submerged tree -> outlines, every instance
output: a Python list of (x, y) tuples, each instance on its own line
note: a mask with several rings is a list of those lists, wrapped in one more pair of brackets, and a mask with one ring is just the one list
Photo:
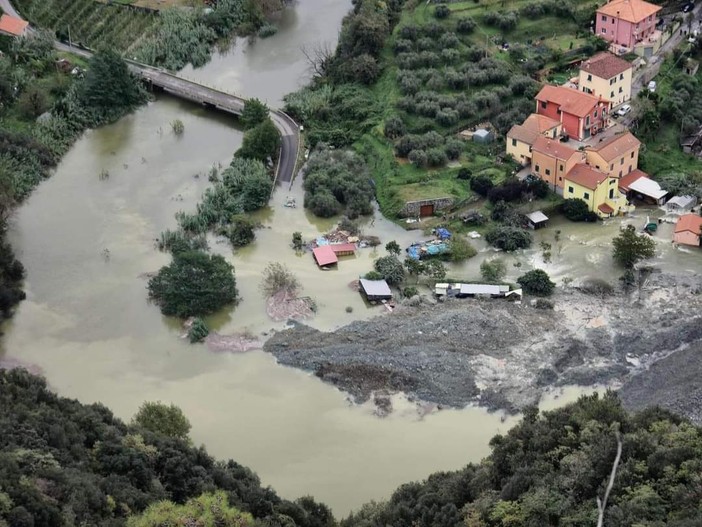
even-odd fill
[(655, 253), (655, 241), (648, 236), (636, 233), (636, 228), (632, 225), (627, 225), (618, 236), (613, 239), (613, 257), (617, 263), (628, 269), (633, 268), (635, 264), (642, 260), (653, 257)]

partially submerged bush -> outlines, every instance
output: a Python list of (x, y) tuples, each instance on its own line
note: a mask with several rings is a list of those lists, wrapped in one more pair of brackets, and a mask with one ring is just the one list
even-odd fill
[(614, 293), (614, 287), (610, 283), (603, 279), (599, 278), (586, 278), (580, 286), (580, 290), (590, 295), (603, 297), (610, 296)]
[(405, 271), (401, 261), (396, 256), (388, 255), (390, 256), (385, 256), (378, 259), (374, 262), (374, 268), (381, 276), (385, 280), (391, 285), (397, 285), (403, 282), (405, 277)]
[(536, 269), (526, 273), (518, 278), (517, 281), (522, 287), (525, 293), (537, 296), (547, 296), (551, 295), (556, 286), (550, 279), (549, 275), (544, 271), (540, 269)]
[(233, 247), (242, 247), (247, 245), (254, 241), (255, 237), (255, 224), (247, 215), (239, 214), (232, 217), (231, 224), (226, 231), (226, 235)]
[(521, 228), (512, 226), (499, 226), (493, 228), (487, 232), (485, 238), (487, 242), (496, 247), (505, 251), (513, 251), (524, 248), (528, 248), (532, 242), (531, 234)]
[(470, 244), (470, 242), (463, 237), (455, 234), (448, 243), (449, 249), (449, 259), (453, 262), (460, 262), (473, 257), (477, 254), (477, 250)]
[(262, 273), (262, 279), (260, 284), (260, 288), (267, 297), (273, 296), (279, 292), (284, 291), (295, 294), (300, 286), (299, 281), (286, 265), (278, 262), (270, 262), (264, 269)]
[(197, 317), (193, 321), (188, 331), (188, 338), (191, 343), (195, 343), (202, 342), (209, 334), (209, 329), (206, 324), (201, 318)]
[(489, 282), (494, 283), (500, 282), (506, 276), (506, 263), (501, 259), (495, 259), (491, 260), (486, 260), (481, 263), (480, 268), (481, 275), (483, 279)]

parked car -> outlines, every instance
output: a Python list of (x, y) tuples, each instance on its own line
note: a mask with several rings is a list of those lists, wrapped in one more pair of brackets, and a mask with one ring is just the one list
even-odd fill
[(650, 92), (655, 92), (657, 85), (656, 81), (650, 81), (647, 87)]
[(683, 13), (687, 13), (693, 10), (695, 6), (694, 7), (694, 3), (690, 2), (688, 2), (683, 6), (682, 11)]
[(619, 116), (624, 116), (628, 114), (631, 110), (632, 109), (630, 105), (626, 104), (625, 104), (617, 110), (616, 114)]

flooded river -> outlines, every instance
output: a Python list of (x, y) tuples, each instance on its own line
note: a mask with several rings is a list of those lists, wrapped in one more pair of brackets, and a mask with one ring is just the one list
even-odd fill
[[(115, 124), (86, 133), (66, 155), (52, 178), (41, 185), (13, 218), (9, 238), (27, 269), (27, 297), (5, 329), (2, 354), (38, 366), (58, 393), (88, 402), (101, 401), (127, 420), (144, 400), (161, 400), (179, 405), (190, 416), (194, 443), (204, 443), (213, 455), (232, 458), (252, 468), (284, 497), (295, 498), (309, 493), (332, 506), (337, 515), (344, 515), (368, 500), (385, 498), (400, 483), (424, 477), (434, 471), (458, 468), (487, 454), (489, 437), (515, 423), (477, 409), (442, 411), (421, 416), (413, 405), (397, 397), (393, 415), (380, 420), (369, 406), (351, 406), (345, 395), (306, 373), (277, 365), (272, 357), (258, 350), (246, 353), (211, 353), (202, 345), (191, 346), (182, 340), (179, 322), (162, 317), (157, 307), (147, 303), (144, 273), (155, 271), (170, 258), (154, 249), (153, 241), (163, 229), (174, 228), (176, 211), (191, 211), (208, 182), (205, 173), (212, 164), (227, 164), (242, 138), (234, 120), (164, 96)], [(282, 207), (289, 196), (303, 203), (299, 181), (290, 189), (277, 189), (270, 207), (256, 215), (263, 224), (253, 245), (233, 254), (227, 245), (213, 243), (211, 249), (224, 254), (234, 264), (243, 300), (237, 308), (209, 319), (214, 328), (224, 333), (246, 330), (255, 335), (284, 327), (267, 319), (259, 287), (261, 268), (271, 261), (283, 261), (295, 272), (307, 294), (315, 299), (320, 311), (311, 324), (325, 330), (377, 314), (381, 308), (369, 308), (347, 284), (371, 268), (372, 260), (384, 250), (362, 249), (356, 257), (343, 259), (335, 271), (318, 271), (309, 253), (297, 257), (289, 246), (292, 232), (299, 231), (308, 239), (328, 229), (334, 222), (313, 219), (301, 208)], [(277, 104), (283, 94), (296, 88), (306, 77), (306, 64), (299, 51), (302, 44), (333, 40), (350, 0), (304, 0), (283, 15), (278, 35), (252, 44), (242, 42), (201, 70), (185, 74)], [(403, 246), (417, 237), (377, 215), (363, 227), (386, 242), (394, 238)], [(184, 136), (173, 136), (169, 123), (179, 117), (185, 124)], [(477, 274), (480, 257), (453, 271)], [(518, 257), (527, 265), (539, 257), (537, 250)], [(573, 389), (566, 394), (570, 399), (579, 393)], [(587, 247), (582, 254), (595, 254)]]

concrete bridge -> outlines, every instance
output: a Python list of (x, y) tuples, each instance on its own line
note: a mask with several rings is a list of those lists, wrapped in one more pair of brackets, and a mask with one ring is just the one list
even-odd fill
[[(242, 97), (202, 85), (190, 80), (179, 77), (162, 69), (143, 64), (129, 59), (125, 59), (131, 71), (146, 81), (152, 86), (176, 97), (194, 102), (221, 111), (241, 116), (246, 100)], [(274, 180), (279, 184), (291, 182), (294, 175), (300, 148), (300, 130), (298, 124), (289, 116), (280, 110), (271, 110), (270, 116), (281, 136), (281, 147)], [(62, 43), (57, 41), (55, 45), (56, 49), (72, 53), (89, 59), (92, 55), (92, 51)]]

